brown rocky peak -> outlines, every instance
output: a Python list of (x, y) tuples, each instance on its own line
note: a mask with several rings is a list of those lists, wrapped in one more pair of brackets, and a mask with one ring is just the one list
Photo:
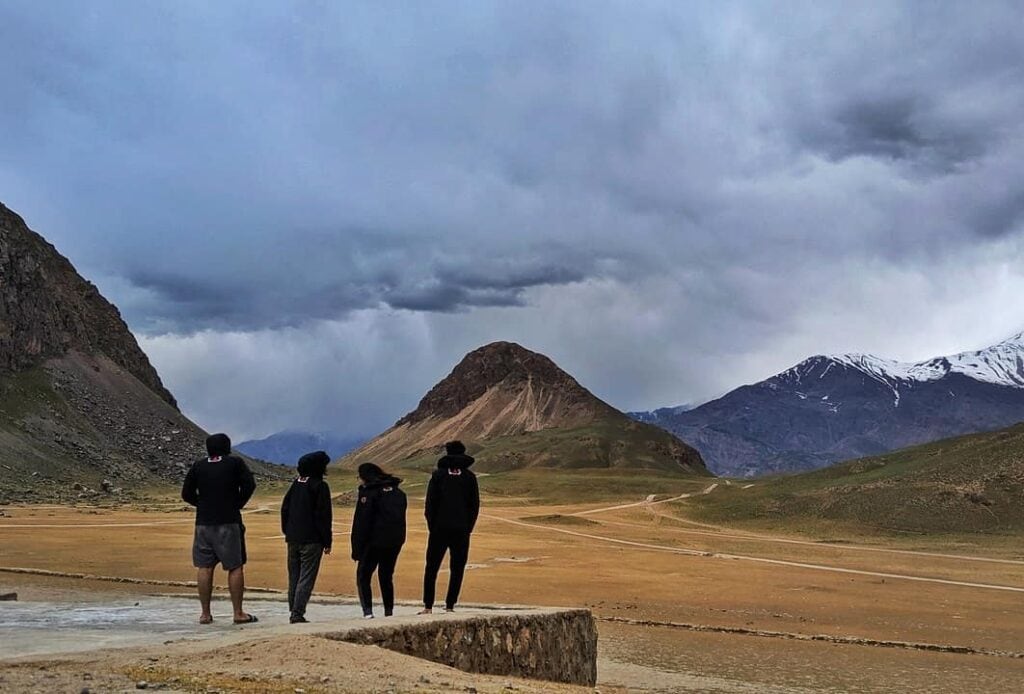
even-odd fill
[(530, 384), (536, 389), (541, 388), (559, 393), (563, 401), (591, 404), (597, 409), (613, 410), (587, 390), (546, 356), (529, 350), (516, 343), (502, 341), (488, 344), (467, 354), (448, 376), (432, 388), (423, 398), (416, 409), (397, 422), (396, 426), (415, 423), (430, 418), (444, 419), (455, 415), (496, 386), (512, 391), (519, 390)]
[(20, 216), (0, 203), (0, 373), (21, 371), (73, 352), (95, 355), (102, 354), (137, 378), (167, 403), (176, 406), (174, 399), (167, 390), (115, 307), (102, 296), (95, 286), (80, 276), (70, 262), (42, 237), (28, 228)]

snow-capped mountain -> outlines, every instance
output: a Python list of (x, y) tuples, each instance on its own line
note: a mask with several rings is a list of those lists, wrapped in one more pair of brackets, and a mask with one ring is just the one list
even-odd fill
[(899, 390), (902, 384), (938, 381), (952, 374), (960, 374), (980, 382), (1016, 388), (1024, 388), (1024, 331), (994, 346), (981, 350), (964, 352), (950, 356), (933, 358), (922, 362), (913, 363), (901, 362), (871, 355), (854, 353), (838, 355), (813, 357), (785, 372), (779, 376), (789, 376), (798, 382), (807, 377), (807, 369), (814, 369), (823, 359), (828, 366), (816, 377), (823, 378), (834, 365), (847, 366), (858, 370), (893, 389), (894, 405), (898, 407), (900, 395)]
[(672, 431), (699, 450), (712, 471), (718, 474), (747, 476), (820, 467), (842, 460), (876, 454), (945, 437), (1004, 427), (1024, 420), (1024, 332), (988, 348), (910, 364), (867, 354), (816, 355), (765, 381), (739, 388), (718, 399), (685, 412), (660, 415), (650, 422)]

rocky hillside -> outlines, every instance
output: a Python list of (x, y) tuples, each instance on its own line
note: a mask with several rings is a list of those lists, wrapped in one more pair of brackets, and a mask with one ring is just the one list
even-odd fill
[[(116, 309), (51, 245), (27, 227), (19, 216), (0, 204), (0, 502), (89, 498), (180, 480), (188, 463), (202, 453), (205, 433), (183, 415)], [(269, 467), (256, 464), (259, 474), (277, 474)]]
[(566, 468), (650, 468), (697, 474), (707, 474), (700, 456), (686, 444), (656, 427), (636, 422), (592, 394), (547, 357), (510, 342), (496, 342), (469, 353), (450, 374), (427, 393), (414, 411), (401, 418), (394, 426), (342, 460), (347, 466), (369, 461), (385, 464), (430, 464), (444, 442), (455, 438), (464, 441), (479, 461), (480, 470), (501, 470), (540, 466)]
[(140, 381), (174, 408), (176, 403), (123, 321), (117, 309), (101, 295), (95, 286), (80, 276), (68, 260), (43, 238), (28, 228), (20, 217), (0, 203), (0, 373), (11, 373), (42, 364), (48, 359), (62, 356), (73, 350), (87, 354), (100, 353)]
[(864, 354), (818, 355), (760, 383), (742, 387), (691, 410), (659, 416), (653, 422), (695, 445), (716, 475), (748, 476), (813, 469), (844, 460), (867, 456), (956, 435), (996, 429), (1024, 421), (1024, 333), (985, 349), (908, 364)]

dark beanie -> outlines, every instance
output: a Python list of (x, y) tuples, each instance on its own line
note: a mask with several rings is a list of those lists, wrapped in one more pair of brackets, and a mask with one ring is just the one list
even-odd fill
[(465, 453), (466, 449), (465, 445), (461, 441), (455, 440), (456, 441), (451, 441), (445, 444), (445, 450), (448, 455), (461, 455)]
[(207, 451), (210, 456), (222, 456), (229, 455), (231, 451), (231, 442), (229, 436), (223, 433), (216, 433), (206, 438), (206, 447)]

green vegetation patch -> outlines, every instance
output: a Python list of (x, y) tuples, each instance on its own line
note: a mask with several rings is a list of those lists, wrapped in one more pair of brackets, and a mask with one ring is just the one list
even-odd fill
[(1008, 429), (947, 439), (874, 457), (854, 460), (809, 473), (758, 480), (752, 488), (743, 489), (743, 484), (719, 487), (714, 493), (689, 500), (694, 516), (712, 522), (747, 523), (780, 528), (828, 523), (848, 524), (885, 532), (934, 533), (1018, 532), (1024, 529), (1024, 424)]

